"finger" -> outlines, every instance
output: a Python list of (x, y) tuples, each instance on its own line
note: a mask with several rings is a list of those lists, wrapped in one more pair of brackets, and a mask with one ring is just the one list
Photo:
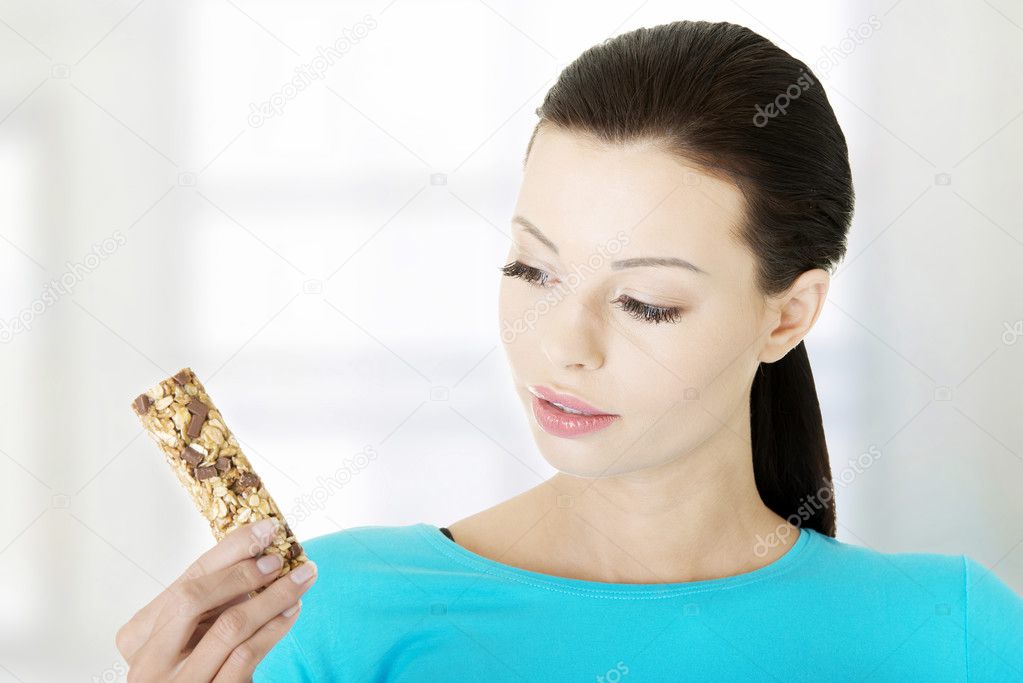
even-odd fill
[(190, 567), (171, 585), (216, 573), (243, 560), (256, 557), (269, 545), (280, 522), (275, 518), (267, 518), (258, 522), (242, 525), (228, 533), (224, 538), (194, 561)]
[[(185, 581), (227, 567), (241, 559), (254, 556), (267, 546), (273, 538), (277, 522), (276, 517), (240, 526), (227, 534), (222, 540), (201, 556), (177, 579), (170, 586), (176, 586)], [(116, 642), (119, 650), (126, 659), (130, 659), (147, 640), (153, 630), (158, 616), (173, 593), (167, 588), (134, 615), (117, 633)]]
[(250, 681), (256, 667), (276, 644), (283, 638), (298, 618), (301, 608), (301, 599), (292, 607), (296, 610), (288, 616), (279, 615), (268, 622), (247, 640), (230, 653), (212, 683), (233, 683)]
[[(265, 625), (280, 615), (285, 610), (298, 602), (302, 594), (316, 581), (316, 565), (309, 560), (284, 576), (279, 578), (253, 599), (224, 611), (194, 649), (185, 666), (189, 673), (185, 680), (211, 680), (229, 658), (234, 650), (244, 643)], [(241, 654), (245, 660), (250, 653), (244, 648)]]
[[(182, 651), (186, 650), (199, 624), (227, 603), (239, 598), (247, 598), (248, 593), (273, 581), (282, 566), (282, 559), (279, 555), (272, 553), (258, 559), (247, 559), (209, 575), (185, 582), (170, 590), (178, 596), (176, 600), (167, 602), (146, 645), (164, 654), (164, 661), (169, 663), (178, 659)], [(239, 601), (236, 605), (222, 610), (220, 617), (228, 609), (236, 609), (245, 601)]]
[(220, 615), (226, 609), (250, 599), (248, 594), (238, 596), (227, 603), (204, 615), (192, 635), (182, 654), (186, 655), (190, 653)]

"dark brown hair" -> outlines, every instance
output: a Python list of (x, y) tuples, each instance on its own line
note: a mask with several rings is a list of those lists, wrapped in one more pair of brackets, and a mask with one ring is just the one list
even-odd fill
[[(824, 90), (806, 65), (747, 27), (725, 22), (679, 21), (618, 35), (588, 49), (564, 69), (536, 112), (540, 118), (527, 145), (526, 158), (541, 127), (551, 126), (613, 144), (647, 140), (737, 185), (744, 198), (744, 217), (735, 237), (751, 251), (757, 262), (756, 286), (765, 296), (781, 293), (804, 271), (819, 268), (831, 273), (845, 254), (847, 236), (853, 213), (854, 195), (845, 139)], [(760, 364), (754, 378), (750, 398), (753, 463), (757, 489), (768, 507), (792, 523), (835, 537), (836, 518), (829, 460), (818, 399), (805, 345), (802, 341), (777, 362)]]

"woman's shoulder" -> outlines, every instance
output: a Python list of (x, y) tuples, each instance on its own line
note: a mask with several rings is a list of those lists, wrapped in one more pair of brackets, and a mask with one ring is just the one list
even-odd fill
[(429, 544), (424, 535), (430, 531), (441, 533), (425, 523), (393, 526), (378, 525), (356, 526), (301, 540), (306, 556), (317, 564), (317, 579), (303, 596), (300, 616), (292, 628), (261, 662), (254, 673), (254, 682), (290, 680), (359, 680), (388, 647), (395, 634), (407, 632), (429, 607), (428, 595), (421, 589), (422, 568), (429, 566)]
[(302, 541), (303, 546), (307, 551), (331, 553), (363, 546), (368, 547), (394, 547), (404, 541), (410, 540), (416, 537), (421, 527), (430, 526), (423, 523), (414, 523), (403, 525), (359, 525), (321, 534)]
[(916, 584), (923, 588), (932, 588), (943, 592), (962, 588), (968, 559), (966, 555), (918, 551), (887, 551), (856, 543), (843, 541), (814, 531), (818, 560), (816, 565), (825, 567), (832, 576), (842, 576), (859, 577), (867, 581), (873, 581), (883, 576)]
[(979, 680), (1023, 680), (1023, 595), (1016, 591), (994, 571), (994, 567), (988, 567), (967, 555), (962, 555), (963, 567), (963, 591), (966, 616), (964, 628), (969, 656), (969, 674)]
[(947, 554), (932, 552), (886, 552), (818, 534), (819, 561), (813, 564), (812, 571), (820, 575), (822, 585), (838, 583), (844, 592), (855, 595), (892, 615), (916, 620), (925, 619), (946, 620), (964, 644), (971, 676), (979, 680), (1023, 680), (1023, 596), (998, 574), (994, 565), (989, 567), (968, 554)]
[(429, 524), (414, 523), (403, 525), (367, 525), (355, 526), (315, 536), (302, 542), (306, 555), (316, 563), (321, 577), (327, 575), (336, 570), (343, 571), (349, 582), (364, 573), (368, 578), (390, 569), (399, 571), (402, 567), (421, 565), (424, 558), (431, 554), (431, 548), (424, 535), (431, 532), (442, 538), (440, 531)]

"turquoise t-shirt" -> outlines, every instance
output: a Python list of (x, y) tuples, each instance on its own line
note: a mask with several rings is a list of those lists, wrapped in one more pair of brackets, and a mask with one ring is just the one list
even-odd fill
[(839, 541), (810, 529), (802, 529), (793, 546), (773, 563), (742, 575), (682, 583), (650, 584), (605, 583), (560, 577), (516, 568), (478, 555), (448, 539), (435, 525), (421, 523), (402, 526), (360, 526), (304, 541), (305, 553), (318, 564), (319, 580), (306, 592), (298, 621), (255, 670), (254, 683), (276, 682), (475, 681), (581, 682), (612, 683), (679, 681), (1023, 681), (1023, 599), (993, 573), (968, 556), (925, 553), (882, 553)]

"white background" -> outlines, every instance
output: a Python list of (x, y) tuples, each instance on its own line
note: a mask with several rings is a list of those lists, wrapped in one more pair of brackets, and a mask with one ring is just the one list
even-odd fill
[[(0, 2), (0, 320), (28, 317), (32, 326), (0, 344), (0, 681), (113, 680), (124, 677), (114, 631), (213, 542), (204, 522), (128, 408), (133, 396), (184, 366), (195, 368), (282, 508), (294, 511), (363, 448), (374, 448), (377, 458), (291, 521), (300, 539), (365, 524), (450, 523), (529, 488), (553, 473), (535, 449), (524, 412), (512, 392), (497, 323), (497, 291), (524, 151), (539, 103), (562, 67), (593, 43), (623, 31), (684, 18), (733, 21), (753, 28), (809, 64), (823, 82), (849, 143), (858, 203), (848, 256), (834, 280), (825, 314), (808, 338), (835, 474), (873, 447), (883, 455), (838, 491), (839, 539), (888, 552), (967, 553), (1023, 592), (1023, 204), (1019, 168), (1023, 142), (1023, 8), (1007, 0), (802, 3), (785, 9), (768, 2), (523, 3), (510, 1), (278, 3), (245, 0), (93, 2)], [(270, 99), (324, 48), (369, 16), (376, 27), (261, 126), (250, 125), (250, 104)], [(45, 286), (119, 231), (125, 240), (56, 301), (32, 311)], [(842, 41), (873, 15), (880, 26), (858, 44)]]

